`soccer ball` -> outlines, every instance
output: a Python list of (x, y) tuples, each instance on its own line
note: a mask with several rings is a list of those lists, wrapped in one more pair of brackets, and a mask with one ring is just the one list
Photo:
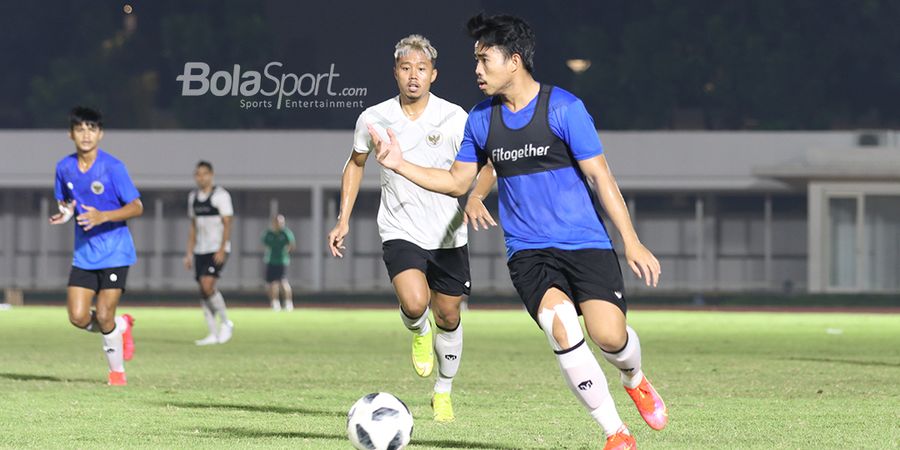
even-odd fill
[(348, 414), (347, 428), (348, 438), (356, 449), (363, 450), (401, 450), (409, 443), (413, 429), (413, 418), (407, 406), (400, 400), (391, 394), (382, 392), (369, 394), (359, 399), (351, 408)]

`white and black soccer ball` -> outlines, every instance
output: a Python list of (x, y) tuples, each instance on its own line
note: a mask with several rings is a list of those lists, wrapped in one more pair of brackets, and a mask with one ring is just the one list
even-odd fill
[(351, 408), (348, 414), (347, 428), (348, 438), (356, 449), (363, 450), (399, 450), (404, 448), (410, 441), (413, 429), (413, 418), (407, 406), (399, 399), (391, 394), (382, 392), (369, 394), (359, 399)]

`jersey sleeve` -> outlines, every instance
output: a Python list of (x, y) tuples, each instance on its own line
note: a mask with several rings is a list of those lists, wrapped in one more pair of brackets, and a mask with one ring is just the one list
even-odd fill
[(296, 243), (294, 235), (290, 229), (286, 228), (284, 228), (284, 230), (288, 238), (289, 242), (291, 245), (295, 245)]
[(458, 152), (461, 147), (464, 138), (466, 125), (468, 116), (466, 112), (461, 108), (457, 107), (457, 110), (450, 119), (449, 127), (451, 142), (454, 150)]
[(366, 122), (366, 115), (364, 111), (358, 118), (354, 132), (353, 151), (360, 153), (369, 153), (374, 149), (374, 145), (371, 139)]
[(603, 148), (593, 121), (580, 98), (570, 103), (558, 106), (552, 110), (549, 121), (551, 130), (567, 144), (576, 160), (584, 160), (603, 154)]
[(476, 125), (473, 120), (476, 116), (470, 113), (465, 124), (462, 140), (456, 158), (457, 161), (471, 163), (476, 162), (481, 165), (486, 163), (486, 155), (478, 142), (475, 129)]
[(66, 188), (61, 169), (59, 164), (56, 168), (55, 179), (55, 184), (54, 191), (56, 200), (61, 201), (67, 202), (71, 200), (70, 196)]
[(220, 216), (225, 217), (229, 217), (234, 215), (233, 206), (231, 197), (229, 193), (223, 189), (221, 189), (213, 196), (212, 201), (213, 205), (218, 209)]
[(125, 165), (120, 163), (115, 165), (115, 168), (111, 174), (116, 195), (122, 205), (128, 204), (137, 199), (140, 198), (140, 194), (131, 179)]

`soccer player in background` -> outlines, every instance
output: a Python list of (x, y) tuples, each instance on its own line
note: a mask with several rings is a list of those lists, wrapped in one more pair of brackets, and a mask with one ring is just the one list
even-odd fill
[(293, 233), (285, 225), (285, 219), (283, 215), (279, 214), (273, 218), (271, 228), (266, 231), (261, 239), (265, 248), (264, 261), (266, 266), (265, 279), (267, 286), (267, 292), (271, 301), (271, 306), (274, 311), (282, 311), (281, 294), (283, 292), (284, 300), (283, 309), (288, 312), (293, 311), (292, 290), (286, 276), (286, 270), (290, 263), (290, 254), (295, 248), (295, 239)]
[(230, 238), (233, 213), (232, 197), (225, 189), (214, 184), (214, 174), (212, 164), (206, 161), (199, 161), (195, 169), (194, 176), (198, 189), (190, 191), (188, 198), (188, 215), (191, 219), (184, 265), (187, 270), (194, 268), (196, 280), (200, 289), (202, 307), (209, 331), (206, 337), (195, 342), (199, 346), (223, 344), (231, 339), (233, 332), (233, 323), (228, 319), (225, 301), (216, 285), (231, 250)]
[[(76, 107), (70, 112), (70, 137), (75, 144), (76, 152), (61, 159), (56, 166), (55, 191), (59, 212), (50, 218), (50, 223), (55, 225), (67, 223), (72, 217), (76, 217), (73, 259), (67, 290), (67, 309), (70, 322), (76, 327), (102, 334), (103, 350), (109, 366), (108, 385), (127, 385), (124, 362), (132, 359), (135, 347), (132, 335), (133, 318), (129, 315), (116, 316), (116, 309), (125, 287), (129, 267), (136, 262), (136, 251), (126, 220), (143, 215), (143, 204), (123, 162), (98, 148), (103, 135), (103, 124), (100, 112), (88, 108)], [(91, 308), (96, 296), (96, 309)]]
[[(470, 290), (467, 231), (463, 223), (463, 215), (456, 198), (423, 190), (389, 170), (381, 170), (381, 197), (377, 221), (383, 245), (383, 259), (399, 301), (402, 323), (413, 333), (412, 358), (414, 369), (420, 377), (428, 377), (433, 372), (436, 353), (438, 370), (432, 402), (434, 420), (445, 423), (455, 419), (450, 397), (452, 382), (459, 368), (463, 345), (463, 328), (460, 321), (460, 303)], [(357, 119), (351, 155), (343, 170), (340, 214), (337, 223), (327, 238), (332, 255), (342, 258), (349, 229), (349, 222), (360, 186), (366, 161), (374, 146), (367, 124), (381, 130), (388, 128), (395, 130), (407, 157), (421, 165), (443, 171), (451, 166), (461, 143), (466, 114), (460, 107), (429, 92), (437, 76), (435, 64), (438, 53), (426, 38), (414, 34), (400, 40), (394, 48), (394, 74), (400, 94), (366, 110)], [(429, 313), (433, 310), (437, 331), (433, 334)]]
[(389, 128), (386, 135), (370, 126), (377, 158), (385, 168), (431, 191), (457, 196), (466, 194), (481, 165), (492, 162), (498, 179), (499, 213), (504, 231), (511, 279), (532, 318), (546, 335), (567, 385), (606, 433), (606, 449), (634, 448), (635, 441), (619, 416), (599, 364), (584, 339), (578, 315), (582, 315), (590, 338), (600, 347), (603, 357), (619, 369), (622, 383), (648, 425), (659, 431), (668, 423), (665, 404), (642, 372), (640, 344), (636, 332), (626, 324), (626, 305), (622, 275), (612, 243), (598, 211), (601, 205), (622, 236), (626, 259), (631, 269), (649, 285), (656, 286), (660, 272), (659, 262), (637, 237), (622, 197), (607, 163), (592, 119), (579, 99), (563, 89), (539, 83), (533, 77), (534, 33), (526, 22), (513, 16), (486, 16), (479, 14), (468, 21), (469, 34), (475, 41), (476, 74), (478, 86), (490, 98), (473, 107), (468, 118), (462, 144), (451, 169), (427, 167), (406, 155), (402, 137)]

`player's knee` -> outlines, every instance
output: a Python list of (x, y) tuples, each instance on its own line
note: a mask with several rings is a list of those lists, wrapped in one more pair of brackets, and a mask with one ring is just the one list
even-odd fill
[(538, 321), (541, 327), (544, 331), (553, 350), (558, 352), (566, 350), (579, 344), (584, 338), (577, 312), (571, 302), (563, 302), (551, 308), (542, 308), (538, 315)]
[(451, 310), (439, 308), (434, 308), (434, 316), (436, 325), (445, 330), (450, 330), (454, 329), (458, 326), (460, 319), (459, 310)]
[(408, 317), (412, 319), (418, 318), (425, 314), (427, 307), (427, 302), (423, 301), (420, 302), (416, 301), (410, 301), (408, 300), (401, 304), (401, 309), (404, 314)]
[(90, 313), (73, 313), (69, 312), (69, 320), (72, 325), (78, 328), (87, 328), (91, 321), (91, 317)]
[(96, 317), (97, 321), (103, 329), (110, 329), (115, 321), (115, 317), (114, 310), (109, 309), (105, 308), (98, 308), (96, 312)]
[(615, 352), (620, 350), (627, 344), (627, 333), (623, 330), (604, 330), (600, 331), (591, 331), (590, 336), (594, 343), (607, 352)]

